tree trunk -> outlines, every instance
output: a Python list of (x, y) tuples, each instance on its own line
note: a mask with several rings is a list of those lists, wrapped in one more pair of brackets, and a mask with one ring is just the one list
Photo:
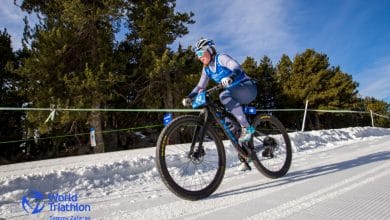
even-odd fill
[(165, 71), (164, 73), (165, 75), (164, 79), (165, 77), (166, 89), (166, 96), (164, 98), (164, 107), (167, 109), (172, 109), (174, 106), (173, 96), (174, 90), (172, 83), (172, 81), (171, 76), (169, 71)]
[(320, 130), (321, 128), (321, 126), (318, 113), (316, 111), (314, 114), (314, 125), (316, 130)]
[[(103, 153), (104, 151), (104, 141), (102, 131), (102, 125), (101, 121), (102, 121), (101, 113), (99, 112), (92, 112), (89, 117), (89, 125), (95, 129), (96, 145), (97, 146), (93, 147), (94, 153)], [(97, 108), (101, 107), (100, 106), (99, 104)]]

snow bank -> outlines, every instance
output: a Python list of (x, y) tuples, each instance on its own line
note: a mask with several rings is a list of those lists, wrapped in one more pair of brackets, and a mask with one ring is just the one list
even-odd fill
[(386, 128), (366, 127), (350, 127), (352, 128), (335, 129), (323, 130), (303, 132), (294, 132), (289, 134), (294, 152), (296, 152), (322, 147), (328, 147), (337, 146), (349, 141), (354, 140), (360, 140), (364, 138), (382, 136), (386, 135), (390, 135), (390, 129)]
[[(128, 189), (134, 186), (134, 184), (144, 184), (150, 181), (159, 180), (159, 176), (155, 166), (155, 148), (148, 148), (146, 149), (141, 149), (101, 154), (55, 159), (0, 166), (0, 213), (5, 210), (8, 205), (19, 202), (20, 198), (30, 190), (34, 189), (44, 193), (76, 193), (80, 195), (97, 196), (102, 194), (107, 195), (112, 193), (116, 193), (120, 194), (121, 189)], [(349, 141), (360, 140), (371, 137), (379, 136), (390, 135), (390, 129), (366, 127), (351, 128), (326, 130), (303, 132), (294, 132), (289, 134), (291, 139), (294, 152), (304, 151), (321, 147), (335, 147)], [(237, 154), (233, 148), (228, 142), (224, 142), (226, 147), (227, 167), (237, 166)]]

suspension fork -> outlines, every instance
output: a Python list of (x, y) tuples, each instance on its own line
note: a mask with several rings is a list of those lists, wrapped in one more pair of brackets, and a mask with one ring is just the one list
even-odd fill
[(209, 115), (209, 111), (205, 110), (206, 111), (201, 112), (199, 116), (202, 117), (203, 117), (203, 126), (197, 126), (193, 134), (192, 138), (192, 142), (190, 148), (189, 156), (193, 155), (195, 148), (196, 143), (197, 141), (197, 137), (199, 137), (200, 138), (197, 150), (199, 152), (203, 150), (203, 143), (204, 137), (206, 133), (208, 126), (209, 122), (208, 121)]

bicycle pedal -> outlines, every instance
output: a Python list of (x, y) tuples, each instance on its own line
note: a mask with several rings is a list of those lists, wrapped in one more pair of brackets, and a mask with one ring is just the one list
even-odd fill
[(246, 162), (242, 162), (238, 168), (239, 171), (250, 171), (251, 170), (251, 166)]
[(251, 170), (252, 169), (248, 162), (250, 161), (246, 162), (243, 163), (247, 166), (248, 170)]

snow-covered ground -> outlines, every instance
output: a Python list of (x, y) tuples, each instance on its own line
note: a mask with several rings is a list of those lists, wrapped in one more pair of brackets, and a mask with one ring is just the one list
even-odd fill
[[(113, 219), (126, 219), (215, 218), (235, 219), (239, 218), (266, 219), (286, 218), (293, 219), (322, 219), (333, 215), (333, 218), (364, 218), (364, 214), (356, 215), (366, 208), (371, 211), (369, 203), (375, 204), (375, 209), (368, 213), (367, 218), (390, 219), (390, 191), (388, 187), (390, 172), (390, 129), (366, 127), (351, 128), (289, 133), (294, 149), (292, 167), (285, 177), (275, 180), (267, 179), (254, 169), (249, 172), (237, 172), (237, 153), (226, 141), (227, 168), (224, 179), (219, 189), (209, 198), (195, 202), (185, 201), (173, 195), (162, 183), (155, 165), (155, 148), (140, 149), (100, 154), (55, 159), (0, 166), (0, 218), (43, 219), (56, 219), (56, 217), (67, 216), (76, 219), (100, 218)], [(74, 203), (89, 205), (91, 209), (83, 212), (70, 211), (60, 211), (48, 202), (47, 195), (55, 195), (56, 193), (71, 201), (61, 201), (60, 203), (72, 202), (72, 195)], [(27, 212), (22, 208), (22, 200), (24, 196), (31, 197), (30, 191), (38, 191), (45, 195), (45, 202), (41, 204), (35, 203), (30, 199), (31, 208), (26, 208)], [(38, 214), (30, 214), (34, 207), (43, 207), (43, 211)], [(370, 192), (367, 198), (362, 195), (359, 190)], [(345, 213), (347, 209), (342, 205), (349, 205), (351, 213)], [(369, 191), (374, 187), (380, 191)], [(348, 197), (340, 199), (340, 194)], [(363, 199), (362, 203), (353, 203)], [(350, 207), (352, 203), (357, 207)], [(352, 202), (346, 203), (349, 198)]]

